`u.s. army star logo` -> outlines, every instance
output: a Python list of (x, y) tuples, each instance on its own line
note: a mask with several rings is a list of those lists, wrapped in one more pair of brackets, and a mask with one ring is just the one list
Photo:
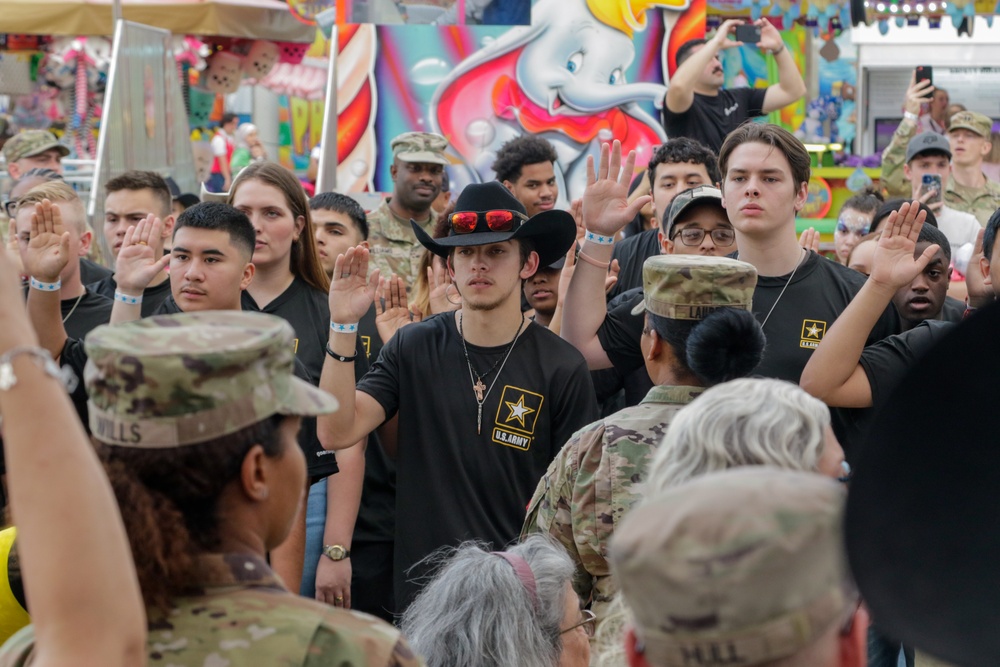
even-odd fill
[(800, 343), (800, 348), (815, 349), (824, 337), (827, 325), (826, 321), (811, 320), (807, 319), (803, 321)]
[(503, 388), (492, 434), (492, 440), (497, 443), (525, 451), (529, 450), (534, 434), (536, 425), (544, 399), (542, 395), (513, 386), (507, 385)]

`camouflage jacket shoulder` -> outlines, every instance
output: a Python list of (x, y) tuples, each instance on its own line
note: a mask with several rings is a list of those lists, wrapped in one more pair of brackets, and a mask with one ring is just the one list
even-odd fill
[(880, 185), (886, 192), (888, 198), (904, 197), (908, 199), (911, 195), (911, 187), (904, 174), (905, 152), (910, 141), (917, 133), (917, 127), (915, 123), (903, 120), (894, 132), (890, 144), (883, 150), (881, 166)]
[[(418, 667), (424, 664), (411, 650), (397, 629), (375, 617), (330, 607), (316, 601), (294, 595), (285, 590), (262, 558), (244, 554), (214, 554), (200, 559), (203, 594), (177, 598), (168, 613), (150, 608), (147, 645), (150, 664), (164, 663), (177, 667), (198, 667), (213, 664), (237, 667), (263, 664), (312, 667), (334, 664), (345, 667)], [(30, 625), (11, 639), (0, 654), (0, 665), (28, 665), (34, 638)]]
[(979, 222), (981, 226), (985, 227), (993, 213), (1000, 208), (1000, 184), (986, 178), (986, 185), (982, 188), (973, 188), (960, 185), (955, 181), (953, 174), (944, 194), (946, 204), (950, 207), (960, 211), (972, 214)]
[[(424, 249), (415, 236), (408, 220), (404, 220), (394, 215), (389, 206), (389, 198), (386, 198), (377, 209), (368, 213), (369, 236), (368, 240), (371, 252), (372, 268), (378, 268), (385, 278), (394, 273), (405, 279), (408, 286), (412, 288)], [(437, 214), (431, 209), (429, 220), (420, 226), (431, 236), (437, 220)]]
[(575, 589), (585, 599), (594, 598), (595, 606), (608, 601), (613, 593), (607, 559), (607, 548), (616, 524), (639, 499), (646, 468), (675, 414), (702, 392), (703, 388), (680, 386), (658, 386), (652, 388), (640, 404), (617, 412), (578, 431), (558, 454), (539, 483), (529, 505), (522, 535), (537, 532), (548, 533), (562, 543), (576, 563)]

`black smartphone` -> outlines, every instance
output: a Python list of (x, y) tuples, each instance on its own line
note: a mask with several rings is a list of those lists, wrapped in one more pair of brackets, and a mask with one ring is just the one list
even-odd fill
[(918, 84), (923, 81), (927, 81), (933, 86), (932, 70), (932, 66), (917, 66), (915, 72), (915, 82)]
[(761, 29), (759, 26), (751, 24), (744, 24), (736, 26), (735, 35), (736, 40), (745, 44), (755, 44), (759, 42), (761, 38)]

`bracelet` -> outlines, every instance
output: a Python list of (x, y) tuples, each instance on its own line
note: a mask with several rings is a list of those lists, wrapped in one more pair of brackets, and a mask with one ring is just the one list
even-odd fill
[(358, 331), (358, 323), (343, 324), (337, 323), (331, 321), (330, 327), (332, 332), (339, 333), (354, 333)]
[(18, 355), (30, 355), (44, 372), (57, 380), (64, 381), (63, 373), (48, 352), (39, 347), (29, 346), (14, 346), (0, 357), (0, 391), (8, 391), (17, 384), (17, 378), (13, 370), (12, 362)]
[(607, 236), (599, 235), (587, 230), (585, 234), (585, 240), (600, 245), (614, 245), (614, 235)]
[(587, 254), (581, 250), (577, 255), (577, 258), (587, 263), (599, 268), (606, 270), (610, 268), (610, 262), (603, 262), (596, 259)]
[(325, 347), (326, 354), (338, 361), (343, 362), (353, 362), (357, 358), (358, 354), (357, 349), (352, 356), (346, 356), (335, 353), (330, 347), (328, 342)]
[(778, 55), (785, 50), (786, 46), (782, 41), (782, 43), (781, 48), (776, 50), (773, 49), (769, 51), (772, 56), (776, 56)]
[(912, 121), (915, 123), (919, 121), (919, 117), (918, 115), (908, 111), (904, 111), (903, 115), (904, 119)]
[(143, 301), (143, 296), (133, 296), (125, 294), (123, 292), (116, 290), (114, 294), (114, 300), (129, 305), (140, 305)]
[(57, 280), (56, 282), (50, 283), (40, 281), (33, 277), (30, 277), (29, 284), (31, 288), (41, 291), (52, 292), (57, 291), (61, 289), (61, 279)]

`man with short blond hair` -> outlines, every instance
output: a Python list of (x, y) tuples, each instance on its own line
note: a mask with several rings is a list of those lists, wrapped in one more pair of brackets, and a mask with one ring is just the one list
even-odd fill
[(1000, 207), (1000, 184), (988, 179), (982, 170), (984, 158), (989, 154), (992, 148), (991, 138), (992, 120), (983, 114), (971, 111), (962, 111), (953, 115), (950, 121), (947, 135), (951, 146), (953, 176), (945, 192), (945, 202), (954, 209), (972, 213), (984, 228), (992, 213)]
[(69, 251), (71, 259), (61, 271), (55, 283), (39, 283), (34, 276), (28, 276), (31, 288), (59, 292), (63, 324), (70, 336), (81, 338), (98, 326), (109, 322), (113, 303), (110, 299), (84, 287), (81, 278), (81, 259), (89, 253), (94, 234), (87, 225), (83, 202), (70, 186), (60, 181), (48, 181), (34, 187), (18, 199), (14, 222), (19, 252), (23, 263), (27, 266), (25, 259), (31, 237), (32, 218), (35, 214), (36, 205), (48, 200), (58, 209), (63, 219), (65, 231), (69, 234)]

